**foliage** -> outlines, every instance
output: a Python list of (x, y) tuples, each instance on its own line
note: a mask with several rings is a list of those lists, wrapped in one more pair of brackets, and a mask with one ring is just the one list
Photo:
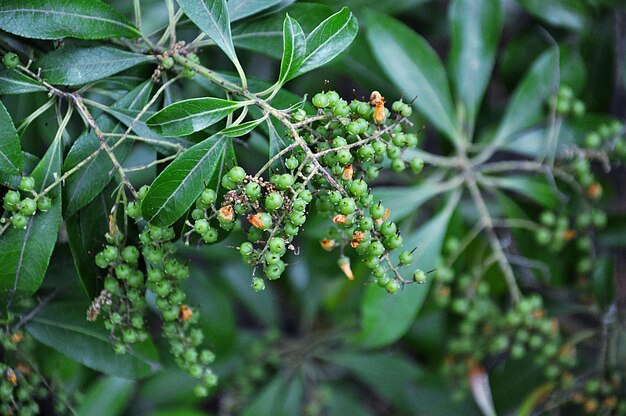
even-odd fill
[(255, 415), (494, 414), (625, 414), (624, 349), (626, 306), (621, 174), (626, 156), (624, 117), (626, 37), (624, 7), (597, 0), (503, 2), (498, 0), (306, 2), (266, 0), (136, 0), (132, 2), (92, 0), (4, 0), (0, 6), (0, 192), (4, 209), (0, 222), (1, 373), (0, 414), (101, 414), (192, 415), (201, 413)]

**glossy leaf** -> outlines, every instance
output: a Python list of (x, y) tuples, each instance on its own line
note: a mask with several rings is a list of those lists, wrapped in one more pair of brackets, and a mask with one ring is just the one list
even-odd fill
[(81, 401), (80, 406), (77, 410), (78, 416), (114, 416), (121, 415), (132, 398), (135, 383), (131, 380), (114, 377), (107, 377), (100, 379), (86, 391), (84, 398)]
[[(113, 169), (113, 164), (109, 157), (103, 150), (98, 155), (73, 174), (66, 179), (64, 188), (65, 210), (66, 216), (71, 216), (95, 198), (105, 187), (116, 173)], [(63, 168), (65, 172), (73, 168), (100, 148), (101, 144), (94, 131), (88, 130), (83, 133), (75, 142), (65, 159)], [(129, 92), (114, 104), (111, 108), (123, 108), (138, 109), (143, 107), (149, 99), (152, 87), (152, 83), (149, 79)], [(126, 130), (112, 117), (106, 114), (100, 114), (95, 120), (101, 132), (122, 134)], [(117, 146), (113, 152), (119, 161), (123, 162), (128, 155), (133, 143), (128, 139), (122, 144)], [(107, 137), (107, 143), (111, 148), (119, 141), (119, 137)]]
[(228, 6), (230, 21), (233, 22), (243, 19), (280, 4), (282, 0), (228, 0)]
[(415, 100), (413, 104), (428, 120), (450, 139), (455, 138), (457, 129), (455, 122), (454, 109), (451, 98), (445, 69), (436, 53), (424, 38), (402, 23), (390, 17), (379, 14), (373, 14), (368, 16), (367, 27), (367, 38), (371, 48), (380, 65), (388, 76), (407, 100)]
[(280, 69), (279, 81), (280, 86), (293, 77), (301, 66), (305, 57), (307, 47), (306, 46), (307, 42), (302, 28), (296, 20), (287, 15), (284, 21), (283, 28), (283, 54)]
[(262, 118), (258, 118), (260, 119), (253, 120), (236, 125), (230, 126), (222, 130), (221, 133), (226, 136), (234, 138), (243, 136), (249, 133), (256, 128), (256, 127), (265, 120)]
[(586, 2), (579, 0), (552, 0), (548, 1), (540, 0), (518, 0), (519, 3), (531, 13), (540, 19), (552, 25), (578, 31), (584, 29), (588, 22), (588, 13), (590, 12)]
[[(430, 278), (425, 285), (410, 284), (394, 295), (390, 295), (376, 285), (371, 285), (366, 288), (361, 307), (362, 316), (361, 321), (362, 329), (358, 336), (358, 343), (365, 348), (379, 348), (390, 344), (396, 341), (407, 331), (414, 320), (426, 297), (431, 280)], [(447, 206), (443, 211), (424, 224), (417, 230), (405, 237), (404, 246), (408, 248), (417, 248), (414, 254), (415, 260), (412, 266), (400, 269), (404, 279), (411, 280), (416, 267), (427, 272), (436, 267), (448, 224), (455, 205), (456, 198), (452, 197)]]
[(128, 22), (124, 16), (107, 4), (99, 0), (3, 0), (0, 4), (0, 29), (20, 36), (29, 38), (54, 40), (69, 37), (92, 40), (119, 37), (135, 38), (140, 36), (140, 32)]
[(12, 120), (4, 105), (0, 101), (0, 171), (10, 174), (17, 174), (21, 173), (22, 159), (20, 140)]
[(542, 120), (546, 101), (549, 96), (555, 92), (559, 82), (559, 56), (557, 48), (552, 48), (541, 55), (534, 63), (515, 91), (508, 104), (502, 121), (495, 135), (494, 142), (499, 143), (507, 141), (515, 134), (532, 126)]
[[(26, 229), (9, 228), (0, 239), (0, 252), (2, 252), (2, 267), (0, 267), (0, 304), (10, 306), (12, 302), (26, 296), (32, 295), (40, 286), (45, 275), (57, 238), (61, 221), (61, 197), (60, 186), (52, 188), (48, 195), (52, 200), (52, 207), (46, 212), (39, 212), (29, 217)], [(52, 183), (60, 175), (61, 169), (61, 149), (60, 140), (52, 143), (44, 157), (38, 164), (31, 174), (36, 183), (35, 190), (39, 192)]]
[(298, 76), (324, 65), (334, 59), (350, 45), (356, 36), (358, 31), (358, 23), (356, 18), (349, 9), (344, 7), (338, 12), (329, 17), (317, 26), (306, 38), (306, 53), (300, 67), (293, 76)]
[(155, 61), (153, 57), (136, 53), (129, 52), (108, 46), (78, 47), (67, 46), (51, 52), (44, 56), (36, 62), (36, 66), (41, 68), (41, 77), (51, 84), (56, 85), (79, 85), (105, 78), (143, 63)]
[(8, 69), (4, 68), (0, 70), (0, 95), (10, 95), (21, 94), (40, 91), (46, 91), (46, 88), (38, 82), (14, 69)]
[(503, 10), (500, 0), (456, 0), (449, 6), (449, 18), (451, 30), (451, 48), (449, 60), (451, 77), (455, 85), (456, 95), (464, 105), (469, 122), (473, 124), (490, 77), (503, 23)]
[(530, 176), (516, 175), (496, 178), (492, 178), (495, 186), (510, 190), (521, 194), (541, 205), (547, 208), (556, 208), (560, 203), (558, 189), (553, 185), (543, 176)]
[(304, 392), (301, 380), (295, 377), (289, 379), (285, 376), (279, 375), (267, 383), (264, 387), (251, 403), (245, 408), (241, 414), (243, 416), (269, 415), (278, 416), (287, 416), (301, 414), (301, 403)]
[(223, 173), (225, 162), (232, 163), (234, 156), (231, 139), (225, 136), (217, 134), (191, 147), (165, 168), (152, 184), (148, 193), (142, 202), (142, 213), (144, 218), (153, 225), (166, 226), (171, 225), (187, 211), (199, 196), (206, 185), (216, 189), (216, 184)]
[(111, 343), (110, 335), (103, 325), (101, 321), (91, 322), (87, 321), (84, 314), (78, 311), (87, 311), (89, 303), (52, 303), (44, 307), (26, 326), (27, 331), (38, 341), (60, 352), (78, 362), (88, 367), (107, 374), (129, 379), (143, 378), (152, 374), (160, 369), (156, 351), (151, 341), (135, 344), (127, 354), (116, 354)]
[(214, 41), (218, 47), (220, 47), (233, 62), (237, 62), (237, 57), (232, 40), (228, 7), (226, 0), (176, 0), (185, 13), (194, 24)]
[(239, 102), (210, 97), (205, 98), (199, 98), (180, 101), (162, 109), (147, 120), (147, 125), (161, 136), (170, 137), (185, 136), (204, 129), (216, 123), (244, 105)]
[[(283, 149), (288, 146), (288, 144), (283, 136), (279, 132), (272, 121), (268, 120), (267, 122), (269, 142), (269, 159), (273, 158), (276, 155)], [(273, 165), (274, 168), (279, 168), (284, 165), (284, 161), (280, 157)]]

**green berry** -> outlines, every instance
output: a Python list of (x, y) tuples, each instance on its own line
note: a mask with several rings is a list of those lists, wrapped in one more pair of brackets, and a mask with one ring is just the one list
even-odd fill
[(386, 221), (381, 224), (380, 229), (381, 234), (385, 235), (383, 236), (389, 237), (396, 234), (397, 232), (397, 226), (394, 222), (390, 221)]
[(367, 193), (368, 187), (367, 183), (363, 180), (361, 179), (357, 179), (353, 181), (352, 181), (349, 186), (350, 193), (355, 196), (358, 197)]
[(111, 246), (106, 246), (102, 253), (103, 253), (104, 258), (110, 263), (115, 262), (119, 257), (119, 251), (117, 247)]
[(266, 197), (265, 202), (265, 206), (269, 211), (273, 211), (281, 207), (283, 203), (283, 198), (281, 194), (277, 192), (272, 192)]
[(33, 190), (35, 186), (35, 180), (31, 177), (25, 176), (27, 177), (22, 177), (19, 184), (19, 189), (23, 190), (21, 191), (29, 192)]
[(357, 206), (355, 202), (352, 198), (346, 197), (342, 199), (341, 199), (338, 205), (339, 212), (340, 212), (345, 215), (349, 215), (355, 212), (357, 208)]
[(269, 248), (272, 253), (280, 254), (280, 255), (284, 254), (286, 250), (285, 241), (282, 239), (278, 237), (273, 237), (269, 240), (268, 244)]
[(228, 172), (228, 176), (234, 183), (238, 183), (242, 181), (245, 178), (246, 174), (245, 170), (239, 166), (235, 166)]
[(406, 167), (405, 163), (402, 159), (398, 158), (391, 160), (391, 164), (390, 166), (393, 171), (397, 173), (399, 173), (403, 171)]
[(244, 256), (248, 256), (252, 254), (254, 250), (253, 244), (249, 242), (246, 242), (242, 243), (239, 249), (241, 255)]
[(413, 279), (416, 283), (421, 284), (425, 283), (426, 281), (426, 273), (423, 271), (418, 269), (414, 272)]
[(172, 57), (170, 56), (166, 57), (161, 61), (161, 64), (164, 69), (168, 70), (172, 68), (174, 64), (174, 61)]
[(21, 214), (27, 216), (33, 215), (36, 212), (37, 208), (37, 204), (33, 199), (29, 198), (24, 199), (18, 203), (18, 208)]
[(5, 208), (9, 211), (14, 211), (18, 209), (17, 205), (18, 205), (21, 199), (20, 193), (17, 191), (10, 190), (5, 194), (3, 199)]
[[(139, 217), (141, 214), (141, 210), (140, 206), (137, 201), (132, 201), (127, 204), (126, 209), (126, 213), (129, 217), (134, 219), (135, 218)], [(42, 197), (40, 200), (43, 199)]]
[(246, 184), (245, 189), (246, 195), (251, 199), (249, 200), (255, 201), (258, 199), (261, 194), (261, 187), (258, 183), (254, 182), (248, 182), (250, 183)]
[(194, 224), (194, 229), (197, 233), (202, 235), (204, 233), (210, 228), (209, 222), (205, 219), (199, 219), (201, 220), (197, 220)]
[(149, 190), (149, 186), (147, 185), (143, 185), (137, 192), (138, 198), (139, 200), (143, 200), (147, 194)]
[(400, 282), (394, 279), (388, 282), (385, 286), (386, 291), (390, 294), (395, 294), (399, 290), (401, 286)]
[(399, 257), (400, 263), (404, 264), (405, 265), (411, 264), (413, 260), (413, 255), (412, 253), (408, 251), (405, 251), (401, 253)]
[(206, 231), (201, 234), (202, 237), (205, 242), (209, 244), (216, 242), (218, 240), (219, 234), (217, 229), (213, 227), (209, 227)]
[(255, 292), (259, 292), (264, 290), (265, 288), (265, 283), (263, 279), (258, 277), (256, 277), (252, 279), (252, 281), (251, 286)]
[(380, 203), (371, 207), (370, 208), (370, 213), (373, 219), (378, 220), (376, 219), (380, 219), (385, 215), (386, 211), (386, 208)]
[(323, 93), (318, 93), (313, 96), (312, 101), (313, 105), (318, 108), (324, 108), (328, 106), (329, 104), (329, 100), (327, 96)]
[(417, 174), (421, 172), (424, 166), (424, 162), (421, 158), (417, 157), (415, 157), (409, 162), (409, 166), (411, 170), (413, 173)]
[(103, 269), (108, 267), (109, 265), (109, 263), (104, 256), (104, 252), (100, 252), (96, 254), (95, 258), (95, 262), (98, 267), (103, 268)]
[(19, 65), (20, 61), (18, 56), (14, 53), (10, 52), (5, 54), (3, 58), (3, 62), (6, 68), (11, 69), (15, 68)]
[(213, 189), (209, 189), (207, 188), (205, 189), (204, 189), (200, 197), (201, 201), (208, 206), (209, 206), (214, 203), (217, 199), (217, 194)]

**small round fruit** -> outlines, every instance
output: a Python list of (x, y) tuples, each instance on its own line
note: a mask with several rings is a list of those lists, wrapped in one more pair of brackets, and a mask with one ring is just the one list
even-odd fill
[(239, 166), (235, 166), (228, 172), (228, 176), (234, 183), (238, 183), (241, 182), (245, 178), (246, 174), (245, 170), (241, 167)]
[(388, 282), (385, 286), (386, 291), (390, 294), (395, 294), (399, 290), (401, 286), (400, 282), (394, 279), (393, 279)]
[(21, 214), (28, 216), (32, 215), (36, 212), (37, 208), (37, 204), (33, 199), (29, 198), (25, 198), (18, 204), (18, 208), (19, 208)]
[(26, 176), (21, 178), (19, 185), (19, 189), (23, 191), (28, 192), (33, 190), (35, 186), (35, 181), (32, 177)]
[(329, 104), (329, 100), (327, 96), (323, 93), (318, 93), (313, 96), (312, 101), (313, 105), (318, 108), (324, 108), (328, 106)]
[(249, 182), (245, 187), (245, 191), (247, 196), (253, 201), (257, 200), (261, 194), (261, 187), (258, 183), (254, 182)]
[(6, 68), (11, 69), (15, 68), (19, 65), (20, 61), (18, 55), (12, 52), (8, 52), (10, 53), (5, 54), (3, 58), (3, 62)]
[(416, 283), (421, 284), (425, 283), (426, 281), (426, 273), (423, 271), (419, 269), (415, 271), (413, 275), (413, 279)]

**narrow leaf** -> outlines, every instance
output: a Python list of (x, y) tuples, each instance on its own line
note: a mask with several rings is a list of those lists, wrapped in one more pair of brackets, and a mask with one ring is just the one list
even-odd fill
[(56, 85), (79, 85), (105, 78), (143, 63), (154, 61), (153, 57), (125, 51), (108, 46), (78, 47), (67, 46), (48, 53), (35, 63), (41, 68), (41, 77), (51, 84)]
[(86, 393), (77, 410), (78, 416), (116, 416), (121, 415), (133, 396), (135, 383), (131, 380), (113, 377), (100, 378), (94, 385), (92, 385)]
[(29, 38), (54, 40), (69, 37), (92, 40), (119, 37), (135, 38), (140, 36), (140, 32), (128, 22), (124, 16), (107, 4), (99, 0), (57, 0), (53, 1), (43, 0), (4, 0), (0, 5), (0, 29), (20, 36)]
[(27, 331), (38, 341), (60, 352), (74, 360), (88, 367), (107, 374), (129, 379), (143, 378), (152, 374), (160, 369), (156, 350), (151, 341), (135, 344), (127, 354), (118, 354), (114, 351), (109, 332), (104, 327), (101, 321), (89, 322), (80, 311), (86, 311), (90, 305), (86, 303), (73, 303), (55, 303), (45, 306), (26, 326)]
[(231, 23), (253, 15), (277, 5), (281, 3), (281, 0), (228, 0), (228, 6), (229, 14)]
[[(61, 218), (61, 199), (60, 186), (56, 186), (48, 195), (52, 200), (52, 207), (46, 212), (39, 212), (29, 217), (26, 229), (9, 228), (0, 239), (0, 250), (3, 254), (0, 270), (0, 304), (9, 305), (14, 301), (22, 297), (32, 295), (40, 286), (44, 277), (57, 239)], [(60, 173), (61, 169), (61, 151), (60, 140), (50, 146), (44, 157), (35, 168), (31, 175), (35, 179), (36, 185), (35, 190), (39, 192), (51, 184)]]
[(592, 11), (588, 5), (593, 4), (582, 1), (570, 0), (552, 0), (548, 1), (538, 0), (517, 0), (520, 4), (535, 16), (552, 25), (576, 31), (581, 31), (591, 21)]
[(278, 83), (281, 85), (293, 77), (300, 67), (305, 57), (306, 51), (306, 39), (303, 30), (296, 20), (287, 15), (284, 21), (283, 28), (283, 52)]
[(232, 40), (228, 8), (226, 0), (176, 0), (185, 13), (194, 24), (214, 41), (218, 45), (234, 63), (238, 61)]
[(241, 124), (228, 127), (222, 130), (221, 134), (232, 138), (239, 137), (243, 136), (249, 133), (257, 127), (260, 123), (264, 121), (264, 118), (260, 118), (258, 119), (249, 121)]
[(142, 202), (142, 212), (144, 219), (155, 225), (164, 226), (171, 225), (187, 211), (199, 196), (206, 186), (216, 187), (216, 183), (221, 176), (225, 163), (234, 160), (231, 140), (225, 136), (217, 134), (191, 147), (165, 168), (152, 184), (148, 193)]
[(162, 109), (147, 120), (147, 125), (156, 132), (161, 135), (167, 137), (175, 137), (188, 135), (206, 128), (216, 123), (244, 105), (240, 102), (231, 101), (217, 98), (207, 97), (209, 98), (199, 98), (180, 101)]
[(20, 140), (12, 120), (4, 105), (0, 101), (0, 171), (10, 174), (17, 174), (21, 173), (22, 162), (21, 147)]
[(559, 53), (557, 48), (551, 48), (537, 58), (528, 72), (516, 89), (510, 100), (501, 123), (494, 137), (495, 143), (501, 143), (510, 140), (514, 134), (532, 126), (542, 120), (544, 113), (544, 106), (548, 97), (555, 92), (559, 82)]
[(0, 95), (10, 95), (21, 94), (40, 91), (46, 91), (45, 87), (37, 81), (21, 73), (14, 69), (0, 69)]
[[(361, 346), (368, 348), (378, 348), (391, 344), (400, 338), (409, 328), (413, 322), (426, 297), (431, 280), (429, 279), (425, 285), (411, 284), (395, 295), (388, 295), (383, 289), (371, 284), (366, 290), (361, 304), (362, 318), (362, 329), (358, 339)], [(447, 228), (449, 220), (456, 204), (456, 198), (452, 196), (446, 208), (406, 238), (404, 244), (408, 248), (416, 248), (414, 266), (425, 271), (436, 267)], [(400, 271), (404, 279), (411, 280), (414, 268), (404, 268)]]
[[(267, 122), (269, 142), (269, 157), (270, 159), (277, 155), (279, 152), (288, 146), (288, 144), (283, 137), (278, 131), (275, 126), (272, 120), (268, 120)], [(273, 165), (272, 167), (277, 168), (284, 168), (284, 162), (282, 159), (278, 159)]]
[[(104, 189), (114, 175), (113, 164), (109, 157), (104, 151), (100, 151), (98, 155), (85, 164), (76, 172), (67, 178), (63, 187), (65, 216), (72, 216), (81, 208), (88, 204), (92, 200)], [(65, 159), (63, 168), (65, 173), (89, 157), (92, 153), (101, 148), (100, 141), (93, 130), (87, 130), (76, 140)], [(128, 108), (133, 109), (142, 108), (148, 101), (153, 83), (149, 80), (141, 84), (118, 100), (112, 107), (117, 108)], [(96, 124), (103, 133), (113, 133), (120, 134), (124, 132), (121, 124), (107, 114), (102, 114), (95, 119)], [(119, 162), (123, 162), (130, 152), (133, 141), (127, 140), (115, 148), (114, 153)], [(119, 137), (107, 137), (106, 143), (111, 147), (115, 146), (120, 139)]]
[(306, 54), (299, 69), (292, 78), (303, 74), (324, 65), (329, 62), (346, 49), (352, 42), (356, 36), (358, 31), (358, 23), (356, 18), (348, 8), (344, 7), (338, 12), (329, 17), (317, 26), (309, 35), (306, 40)]
[(498, 42), (503, 23), (503, 11), (500, 0), (454, 0), (449, 9), (449, 19), (451, 30), (450, 70), (457, 96), (464, 105), (469, 122), (473, 125), (481, 101), (489, 80), (494, 62)]
[(367, 38), (374, 55), (385, 72), (407, 100), (415, 100), (413, 105), (435, 126), (450, 139), (454, 139), (456, 135), (455, 115), (445, 69), (436, 53), (424, 38), (399, 21), (387, 16), (378, 14), (368, 15)]

